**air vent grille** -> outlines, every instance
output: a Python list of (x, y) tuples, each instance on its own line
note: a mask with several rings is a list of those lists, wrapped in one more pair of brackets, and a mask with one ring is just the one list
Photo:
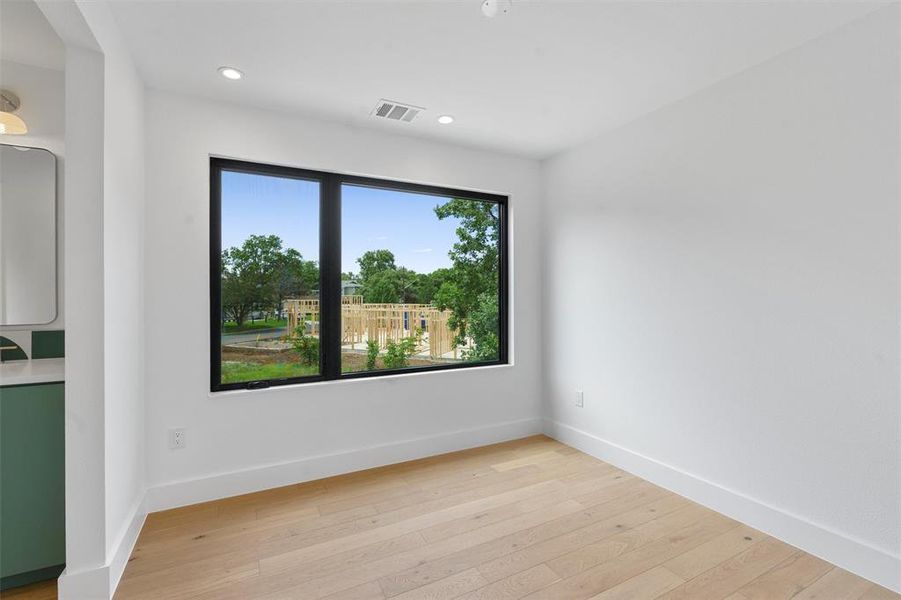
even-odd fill
[(388, 100), (382, 99), (377, 104), (371, 113), (373, 117), (405, 122), (410, 122), (424, 109), (420, 107)]

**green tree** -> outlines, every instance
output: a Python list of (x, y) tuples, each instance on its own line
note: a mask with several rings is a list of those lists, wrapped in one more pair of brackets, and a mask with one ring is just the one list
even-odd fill
[(396, 280), (399, 301), (403, 303), (418, 303), (422, 302), (418, 293), (418, 285), (420, 278), (417, 273), (404, 267), (399, 267), (394, 271), (397, 275)]
[(238, 248), (230, 248), (222, 252), (222, 280), (221, 294), (223, 314), (241, 326), (255, 308), (272, 306), (274, 298), (277, 296), (278, 272), (284, 262), (281, 239), (274, 235), (264, 236), (252, 235)]
[(440, 288), (442, 284), (450, 280), (453, 274), (452, 269), (446, 268), (440, 268), (430, 273), (418, 274), (416, 282), (414, 286), (418, 303), (429, 304), (433, 302), (437, 292)]
[(499, 356), (499, 320), (498, 299), (497, 292), (480, 294), (478, 306), (470, 313), (468, 327), (475, 346), (464, 352), (464, 359), (478, 361), (488, 361), (497, 360)]
[[(499, 210), (497, 204), (461, 199), (453, 199), (435, 208), (435, 212), (439, 219), (454, 217), (461, 221), (456, 230), (458, 240), (449, 252), (453, 267), (449, 275), (436, 291), (433, 300), (438, 308), (451, 310), (450, 327), (458, 332), (457, 342), (462, 344), (469, 334), (470, 320), (474, 313), (481, 310), (490, 311), (491, 307), (482, 308), (483, 301), (490, 296), (494, 296), (494, 310), (497, 311), (498, 272)], [(480, 335), (478, 341), (472, 336), (477, 348), (472, 352), (483, 352), (478, 347), (478, 343), (489, 344), (483, 351), (490, 352), (490, 337)], [(497, 338), (497, 328), (495, 324), (493, 337)], [(483, 325), (487, 324), (482, 314), (480, 318)]]
[(369, 303), (391, 303), (404, 302), (406, 297), (412, 292), (415, 273), (404, 268), (398, 268), (395, 263), (395, 258), (392, 251), (381, 249), (366, 252), (356, 261), (360, 267), (360, 280), (364, 302)]
[(400, 301), (401, 293), (401, 277), (396, 270), (385, 270), (371, 274), (363, 285), (362, 289), (364, 302), (369, 303), (396, 303)]
[(288, 248), (282, 252), (275, 275), (276, 279), (275, 286), (274, 310), (280, 319), (282, 315), (283, 303), (284, 299), (308, 296), (313, 290), (318, 288), (319, 280), (319, 271), (318, 264), (314, 261), (306, 261), (298, 251), (292, 248)]
[(377, 273), (396, 269), (395, 258), (391, 251), (383, 249), (366, 251), (357, 261), (360, 268), (360, 273), (361, 283), (365, 285), (368, 279), (373, 275)]

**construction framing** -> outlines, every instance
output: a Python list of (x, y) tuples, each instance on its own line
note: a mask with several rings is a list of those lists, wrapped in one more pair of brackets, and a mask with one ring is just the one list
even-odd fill
[[(428, 350), (429, 358), (447, 358), (450, 353), (454, 359), (458, 359), (458, 348), (455, 342), (455, 333), (448, 325), (451, 311), (438, 309), (428, 304), (376, 303), (363, 303), (363, 296), (355, 295), (342, 296), (341, 327), (341, 346), (349, 346), (352, 350), (364, 348), (370, 339), (377, 340), (380, 349), (384, 349), (389, 341), (396, 342), (409, 337), (420, 336), (420, 352)], [(303, 326), (306, 332), (315, 336), (319, 336), (320, 307), (318, 298), (285, 299), (283, 305), (287, 318), (288, 335), (292, 337), (299, 326)]]

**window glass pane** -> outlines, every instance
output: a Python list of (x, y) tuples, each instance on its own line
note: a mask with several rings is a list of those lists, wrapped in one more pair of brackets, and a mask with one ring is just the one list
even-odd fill
[(499, 360), (499, 205), (485, 201), (444, 197), (353, 185), (342, 185), (342, 372), (374, 371), (491, 361)]
[(221, 237), (222, 259), (221, 286), (221, 384), (228, 384), (316, 375), (320, 373), (318, 292), (319, 288), (319, 183), (314, 181), (223, 170), (221, 174)]

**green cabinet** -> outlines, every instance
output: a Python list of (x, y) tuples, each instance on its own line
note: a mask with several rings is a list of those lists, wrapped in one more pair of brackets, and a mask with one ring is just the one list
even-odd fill
[(65, 563), (65, 468), (64, 385), (60, 382), (0, 387), (0, 590), (58, 576)]

